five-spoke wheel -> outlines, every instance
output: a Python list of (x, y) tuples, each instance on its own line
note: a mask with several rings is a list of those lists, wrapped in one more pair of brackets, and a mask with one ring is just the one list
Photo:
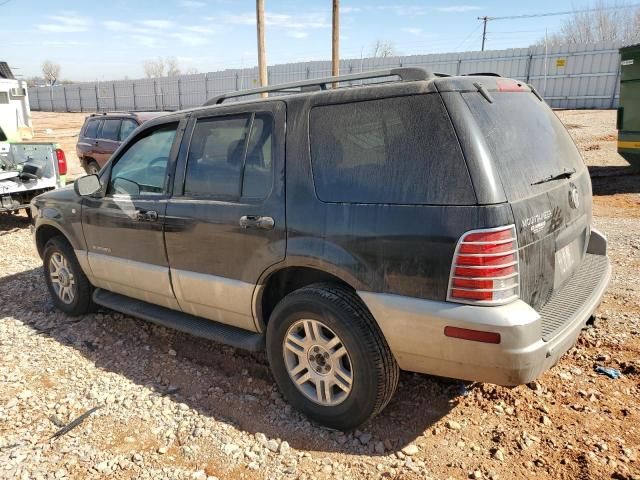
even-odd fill
[(54, 252), (49, 259), (49, 278), (56, 294), (60, 300), (66, 304), (71, 304), (74, 300), (76, 296), (76, 282), (68, 261), (61, 252)]

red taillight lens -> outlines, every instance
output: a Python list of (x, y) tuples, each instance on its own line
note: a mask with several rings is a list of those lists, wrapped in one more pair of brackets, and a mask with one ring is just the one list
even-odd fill
[(67, 173), (67, 166), (66, 157), (64, 151), (61, 149), (56, 149), (55, 151), (58, 164), (58, 170), (60, 175), (66, 175)]
[(519, 297), (518, 248), (514, 225), (485, 230), (474, 230), (463, 235), (459, 240), (454, 257), (449, 285), (448, 300), (464, 303), (471, 303), (489, 305), (505, 303)]

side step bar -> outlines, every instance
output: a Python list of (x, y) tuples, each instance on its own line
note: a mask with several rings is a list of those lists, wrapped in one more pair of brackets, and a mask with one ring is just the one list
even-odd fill
[(149, 321), (165, 327), (174, 329), (219, 343), (254, 352), (263, 351), (265, 347), (265, 338), (263, 334), (248, 331), (231, 326), (204, 319), (188, 314), (138, 300), (98, 288), (93, 292), (93, 301), (97, 304), (119, 312)]

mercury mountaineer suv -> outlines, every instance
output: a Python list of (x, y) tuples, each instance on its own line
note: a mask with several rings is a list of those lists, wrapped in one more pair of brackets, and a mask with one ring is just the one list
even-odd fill
[[(78, 179), (73, 187), (40, 195), (33, 202), (35, 243), (44, 263), (44, 278), (57, 308), (70, 315), (81, 315), (100, 305), (205, 338), (254, 351), (265, 349), (277, 384), (290, 403), (316, 421), (339, 430), (353, 428), (384, 409), (396, 389), (400, 370), (513, 386), (529, 382), (554, 365), (573, 344), (600, 301), (610, 277), (606, 238), (592, 226), (592, 197), (589, 173), (565, 128), (532, 86), (495, 75), (446, 76), (410, 67), (280, 85), (212, 97), (204, 106), (152, 119), (136, 129), (99, 173)], [(255, 96), (270, 91), (269, 99)]]

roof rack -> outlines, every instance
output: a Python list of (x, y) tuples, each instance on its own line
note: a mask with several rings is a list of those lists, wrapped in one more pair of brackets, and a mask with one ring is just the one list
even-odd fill
[(110, 114), (125, 115), (135, 115), (135, 112), (127, 111), (109, 111), (105, 112), (101, 112), (93, 113), (88, 116), (92, 117), (101, 116), (105, 116)]
[(503, 76), (499, 74), (494, 72), (476, 72), (472, 73), (468, 73), (463, 75), (466, 76), (488, 76), (497, 77), (501, 77)]
[(327, 90), (327, 85), (341, 82), (398, 76), (401, 81), (411, 81), (430, 80), (434, 78), (449, 75), (438, 73), (428, 72), (422, 68), (408, 67), (396, 68), (344, 75), (286, 83), (270, 86), (240, 91), (224, 93), (208, 99), (203, 105), (206, 106), (220, 104), (226, 99), (270, 92), (276, 92), (299, 93), (302, 91)]

